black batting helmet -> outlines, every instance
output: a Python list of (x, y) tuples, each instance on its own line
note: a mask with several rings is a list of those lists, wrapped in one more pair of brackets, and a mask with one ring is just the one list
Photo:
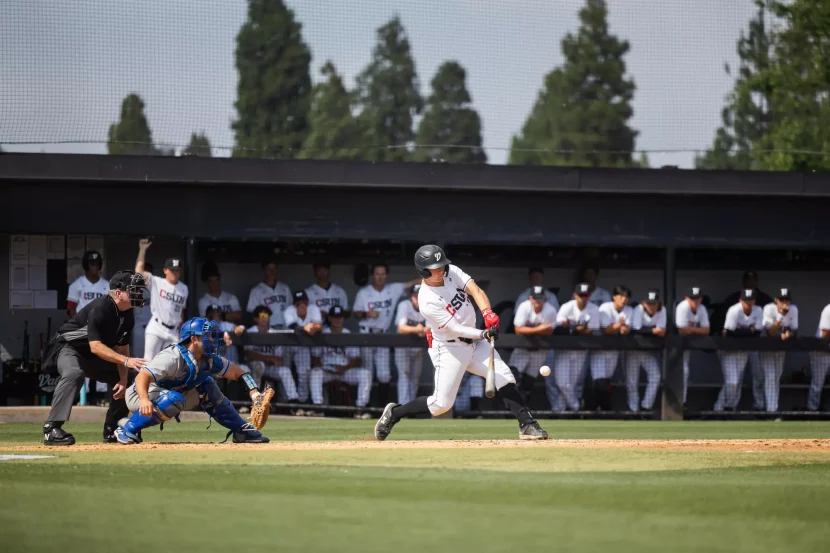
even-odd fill
[(85, 272), (89, 271), (90, 263), (97, 263), (102, 269), (103, 265), (103, 259), (100, 253), (96, 251), (86, 251), (82, 259), (82, 267)]
[(427, 278), (431, 275), (430, 270), (445, 267), (445, 275), (451, 262), (447, 257), (443, 249), (436, 245), (424, 245), (417, 250), (414, 257), (414, 261), (417, 271), (422, 277)]

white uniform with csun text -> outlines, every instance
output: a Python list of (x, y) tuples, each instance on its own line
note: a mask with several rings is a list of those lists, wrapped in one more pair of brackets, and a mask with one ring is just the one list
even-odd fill
[(180, 327), (182, 323), (183, 312), (189, 293), (187, 285), (180, 281), (173, 285), (164, 278), (151, 276), (148, 285), (150, 296), (150, 302), (151, 318), (145, 330), (145, 341), (144, 356), (145, 360), (152, 360), (164, 347), (180, 342)]
[(251, 289), (247, 305), (247, 311), (252, 314), (257, 306), (261, 305), (269, 308), (272, 313), (270, 319), (271, 328), (277, 329), (284, 327), (284, 312), (290, 304), (292, 296), (291, 290), (285, 283), (277, 282), (273, 288), (269, 286), (264, 282), (260, 282)]
[[(423, 349), (418, 347), (404, 348), (395, 348), (395, 362), (398, 373), (398, 403), (403, 404), (407, 403), (416, 397), (423, 366)], [(398, 305), (395, 320), (395, 325), (405, 324), (409, 326), (416, 326), (420, 324), (425, 325), (425, 318), (419, 311), (415, 310), (411, 300), (405, 300)]]
[[(379, 312), (378, 317), (373, 319), (368, 317), (359, 321), (360, 333), (387, 333), (394, 317), (396, 305), (405, 292), (405, 285), (401, 283), (386, 283), (382, 290), (378, 290), (371, 285), (367, 285), (358, 291), (355, 299), (353, 311), (366, 312), (373, 310)], [(391, 381), (391, 376), (389, 348), (377, 347), (361, 347), (361, 357), (364, 367), (375, 371), (377, 379), (380, 383), (387, 384)]]
[[(482, 377), (486, 377), (490, 352), (490, 343), (485, 340), (461, 340), (446, 328), (451, 320), (470, 329), (475, 329), (476, 315), (471, 298), (465, 289), (472, 278), (456, 266), (451, 264), (441, 286), (431, 286), (424, 282), (420, 289), (418, 297), (419, 309), (432, 330), (433, 338), (432, 346), (428, 351), (435, 368), (434, 381), (434, 393), (427, 398), (428, 408), (433, 416), (441, 415), (453, 406), (462, 378), (467, 371)], [(515, 378), (507, 365), (496, 350), (494, 354), (495, 385), (498, 390), (510, 383), (515, 383)]]
[[(765, 405), (766, 412), (774, 412), (778, 410), (780, 386), (780, 379), (783, 372), (786, 355), (786, 351), (761, 351), (759, 356), (763, 374)], [(780, 315), (776, 304), (772, 302), (763, 307), (763, 324), (764, 334), (776, 321), (780, 321), (779, 333), (775, 338), (780, 339), (780, 335), (788, 330), (794, 333), (798, 330), (798, 309), (796, 305), (790, 304), (787, 315)]]
[[(735, 409), (740, 398), (738, 391), (743, 380), (744, 370), (747, 363), (749, 351), (724, 351), (721, 356), (721, 360), (724, 382), (721, 394), (718, 401), (722, 399), (723, 405), (716, 403), (714, 410), (720, 410), (727, 408)], [(748, 329), (753, 326), (756, 331), (761, 331), (763, 326), (763, 313), (761, 307), (753, 304), (749, 316), (744, 312), (742, 304), (739, 302), (728, 309), (723, 329), (733, 331), (740, 329)]]
[(330, 283), (329, 288), (325, 289), (315, 283), (304, 290), (309, 298), (309, 305), (315, 305), (322, 313), (327, 314), (330, 309), (337, 304), (345, 310), (349, 310), (347, 293), (343, 288), (336, 284)]

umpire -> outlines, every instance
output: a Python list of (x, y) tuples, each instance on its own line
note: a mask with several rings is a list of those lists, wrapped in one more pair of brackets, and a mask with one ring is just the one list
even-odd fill
[(146, 281), (142, 275), (128, 269), (116, 273), (110, 280), (109, 293), (92, 301), (67, 322), (63, 324), (47, 346), (47, 351), (44, 356), (44, 371), (57, 369), (60, 379), (55, 389), (50, 412), (43, 428), (44, 444), (51, 446), (73, 445), (76, 438), (63, 430), (62, 426), (68, 419), (76, 396), (86, 377), (112, 385), (113, 396), (106, 415), (103, 442), (115, 442), (114, 432), (119, 420), (129, 414), (124, 398), (128, 380), (129, 369), (139, 370), (147, 364), (142, 358), (130, 357), (130, 340), (134, 324), (133, 307), (142, 307), (146, 302)]

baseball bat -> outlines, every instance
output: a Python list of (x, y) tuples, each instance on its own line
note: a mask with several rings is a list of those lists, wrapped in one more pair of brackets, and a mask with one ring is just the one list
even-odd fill
[(492, 338), (489, 340), (490, 344), (489, 362), (486, 377), (485, 393), (486, 397), (492, 399), (495, 395), (496, 391), (495, 384), (494, 357), (494, 342)]

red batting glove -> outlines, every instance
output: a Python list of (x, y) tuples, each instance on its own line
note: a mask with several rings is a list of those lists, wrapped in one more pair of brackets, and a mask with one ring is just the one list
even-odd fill
[(428, 348), (431, 348), (433, 339), (433, 334), (432, 336), (431, 328), (427, 328), (425, 334), (427, 341), (428, 344)]
[(482, 313), (484, 321), (486, 328), (497, 327), (499, 326), (499, 318), (490, 308), (486, 308)]

